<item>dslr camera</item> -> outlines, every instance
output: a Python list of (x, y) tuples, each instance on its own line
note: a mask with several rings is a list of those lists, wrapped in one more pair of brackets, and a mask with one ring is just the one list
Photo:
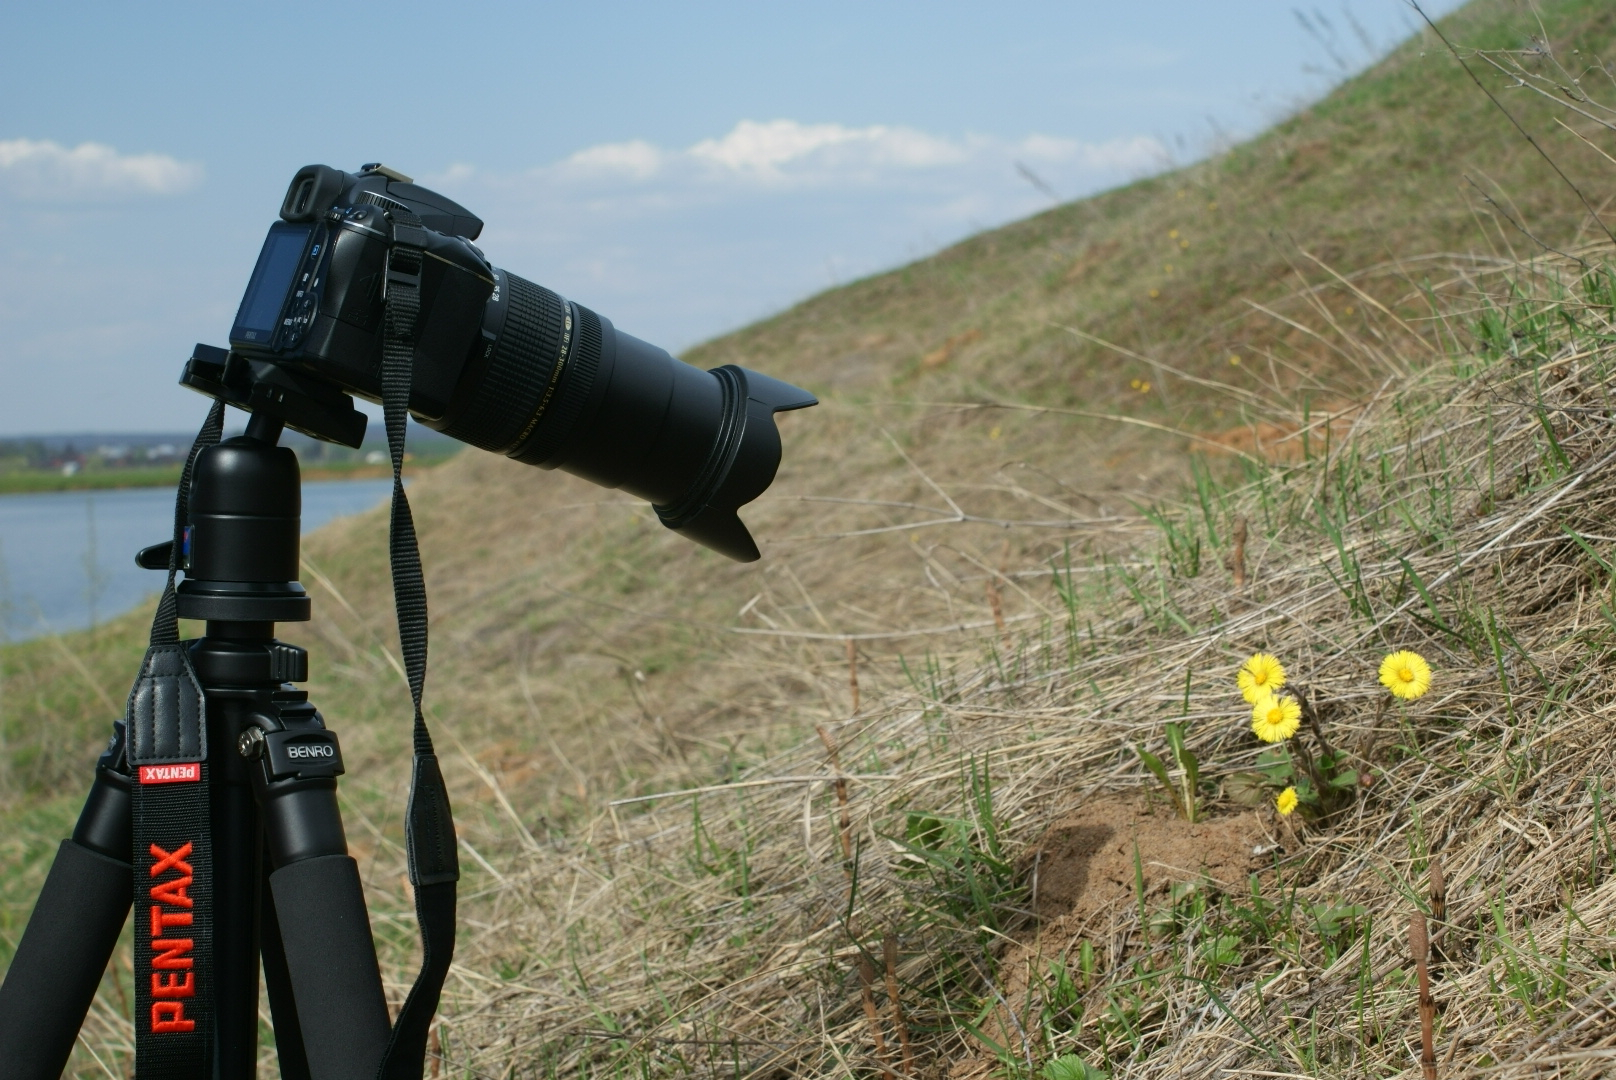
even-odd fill
[(770, 486), (782, 452), (773, 413), (817, 404), (811, 393), (733, 364), (704, 372), (619, 329), (607, 318), (542, 286), (492, 265), (475, 244), (484, 223), (464, 207), (378, 163), (352, 174), (318, 164), (297, 171), (261, 250), (230, 332), (229, 351), (199, 346), (180, 381), (212, 396), (281, 415), (288, 426), (318, 438), (358, 446), (366, 424), (348, 394), (380, 402), (390, 249), (403, 228), (421, 254), (409, 410), (417, 421), (456, 439), (546, 469), (559, 469), (648, 500), (665, 526), (738, 561), (756, 560), (760, 553), (736, 511)]

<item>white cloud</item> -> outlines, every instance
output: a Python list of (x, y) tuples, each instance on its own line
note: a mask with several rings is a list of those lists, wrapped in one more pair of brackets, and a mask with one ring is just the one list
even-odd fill
[(783, 167), (817, 164), (822, 168), (866, 168), (874, 166), (918, 168), (961, 163), (968, 155), (964, 148), (949, 141), (913, 129), (878, 125), (855, 129), (836, 123), (806, 124), (780, 118), (769, 122), (743, 121), (721, 138), (702, 140), (687, 151), (688, 157), (737, 172), (778, 178)]
[[(974, 135), (951, 139), (904, 126), (876, 125), (861, 127), (777, 119), (764, 122), (744, 120), (722, 136), (701, 140), (682, 150), (669, 150), (641, 140), (596, 145), (579, 150), (556, 165), (537, 168), (527, 175), (530, 180), (596, 185), (610, 179), (645, 185), (701, 188), (717, 181), (765, 187), (808, 185), (833, 188), (907, 184), (922, 178), (1008, 167), (1013, 160), (1024, 157), (1103, 174), (1136, 174), (1160, 168), (1166, 162), (1166, 149), (1153, 137), (1137, 136), (1096, 143), (1036, 134), (1017, 141)], [(455, 166), (453, 179), (470, 176), (465, 166)]]
[(1074, 164), (1083, 169), (1096, 172), (1120, 171), (1130, 173), (1148, 172), (1167, 167), (1170, 163), (1168, 152), (1158, 139), (1148, 136), (1123, 137), (1100, 143), (1087, 143), (1074, 140), (1034, 134), (1021, 141), (1018, 146), (1022, 156), (1034, 160)]
[(563, 166), (578, 170), (617, 173), (644, 180), (657, 173), (663, 164), (664, 153), (658, 148), (642, 139), (620, 143), (600, 144), (574, 153), (563, 162)]
[(0, 189), (20, 199), (57, 202), (114, 200), (140, 196), (177, 194), (194, 188), (203, 178), (202, 166), (158, 153), (124, 154), (105, 144), (86, 142), (70, 149), (50, 140), (0, 140)]
[(486, 170), (459, 163), (424, 181), (474, 210), (488, 225), (479, 241), (496, 264), (553, 287), (617, 320), (622, 329), (676, 348), (768, 313), (821, 288), (925, 254), (979, 230), (1049, 208), (1052, 194), (1070, 200), (1159, 170), (1169, 164), (1166, 148), (1143, 134), (1095, 142), (1038, 132), (1016, 137), (983, 134), (941, 135), (898, 125), (858, 126), (776, 119), (741, 121), (726, 132), (675, 149), (640, 140), (590, 145), (558, 161), (519, 171)]
[(1161, 142), (1151, 136), (1136, 136), (1129, 138), (1121, 138), (1098, 144), (1083, 144), (1079, 150), (1079, 158), (1085, 168), (1096, 171), (1119, 170), (1135, 173), (1161, 170), (1169, 167), (1172, 163), (1170, 154)]

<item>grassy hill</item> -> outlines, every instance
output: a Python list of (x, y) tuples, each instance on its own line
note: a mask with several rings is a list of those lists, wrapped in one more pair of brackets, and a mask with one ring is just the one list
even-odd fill
[[(452, 1075), (880, 1071), (864, 1003), (877, 1010), (901, 1072), (900, 1030), (857, 969), (893, 939), (917, 1071), (1036, 1073), (1068, 1054), (1131, 1076), (1227, 1066), (1350, 1076), (1393, 1067), (1412, 1009), (1394, 935), (1439, 848), (1465, 869), (1466, 925), (1447, 954), (1455, 987), (1498, 1006), (1472, 1024), (1467, 1062), (1516, 1060), (1574, 993), (1597, 994), (1606, 946), (1575, 922), (1608, 901), (1597, 788), (1544, 781), (1580, 743), (1555, 741), (1570, 694), (1588, 731), (1604, 721), (1598, 610), (1610, 571), (1597, 525), (1608, 307), (1582, 281), (1603, 226), (1434, 37), (1426, 34), (1271, 132), (1189, 168), (1059, 208), (814, 299), (687, 355), (692, 364), (743, 363), (813, 388), (825, 404), (785, 418), (786, 456), (776, 487), (747, 514), (766, 559), (739, 567), (667, 535), (647, 508), (578, 482), (469, 452), (418, 480), (413, 492), (434, 615), (429, 696), (466, 843), (466, 923), (441, 1043)], [(283, 633), (314, 651), (313, 691), (351, 756), (345, 808), (399, 996), (411, 941), (399, 853), (408, 705), (395, 665), (383, 517), (375, 514), (329, 527), (305, 546), (316, 620)], [(8, 948), (140, 655), (140, 616), (86, 634), (7, 649), (0, 703), (9, 877), (0, 931)], [(1481, 0), (1442, 24), (1478, 77), (1603, 214), (1610, 141), (1594, 107), (1538, 94), (1516, 76), (1553, 75), (1556, 56), (1598, 96), (1593, 64), (1616, 46), (1616, 12), (1598, 3), (1551, 3), (1540, 14)], [(1253, 648), (1274, 649), (1342, 705), (1327, 722), (1373, 785), (1341, 816), (1303, 829), (1233, 800), (1226, 777), (1253, 764), (1227, 674)], [(1212, 816), (1189, 835), (1139, 797), (1149, 778), (1132, 745), (1162, 746), (1167, 714), (1189, 720)], [(1398, 643), (1416, 643), (1453, 687), (1419, 709), (1377, 710), (1369, 667)], [(1517, 893), (1488, 877), (1517, 849), (1475, 837), (1534, 836), (1542, 819), (1549, 859)], [(91, 1044), (117, 1059), (128, 972), (114, 969), (92, 1019)], [(1146, 847), (1106, 893), (1098, 832)], [(1069, 852), (1052, 893), (1037, 890), (1048, 844)], [(1173, 868), (1222, 851), (1216, 884)], [(848, 774), (845, 826), (826, 747)], [(1492, 931), (1474, 921), (1495, 892), (1504, 909)], [(1487, 546), (1516, 525), (1525, 555)], [(1242, 561), (1253, 585), (1238, 597), (1230, 573)], [(704, 795), (612, 802), (699, 787)], [(1562, 937), (1582, 951), (1553, 968)]]

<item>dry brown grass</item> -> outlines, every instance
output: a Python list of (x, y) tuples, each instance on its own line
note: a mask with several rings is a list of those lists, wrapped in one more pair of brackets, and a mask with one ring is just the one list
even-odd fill
[[(886, 623), (831, 622), (797, 572), (780, 574), (757, 604), (778, 626), (731, 649), (727, 661), (758, 689), (729, 703), (734, 772), (706, 776), (673, 746), (647, 753), (640, 782), (701, 792), (613, 805), (570, 832), (535, 833), (498, 795), (495, 771), (478, 770), (489, 814), (467, 813), (467, 834), (489, 865), (470, 872), (471, 926), (444, 1023), (447, 1061), (471, 1075), (801, 1075), (877, 1070), (858, 968), (893, 933), (903, 943), (899, 970), (923, 1075), (963, 1061), (1017, 1074), (1063, 1053), (1108, 1054), (1114, 1075), (1391, 1074), (1418, 1068), (1419, 1013), (1404, 932), (1423, 895), (1426, 861), (1440, 852), (1449, 880), (1446, 916), (1433, 922), (1442, 1075), (1498, 1065), (1497, 1075), (1599, 1075), (1615, 1049), (1606, 999), (1616, 985), (1612, 848), (1597, 818), (1616, 713), (1609, 682), (1613, 623), (1608, 516), (1616, 502), (1609, 390), (1611, 310), (1573, 298), (1513, 308), (1514, 358), (1465, 353), (1460, 375), (1441, 357), (1446, 342), (1466, 339), (1473, 311), (1433, 322), (1424, 373), (1386, 383), (1346, 436), (1319, 442), (1303, 461), (1257, 468), (1253, 480), (1170, 516), (1180, 530), (1209, 518), (1199, 575), (1149, 543), (1097, 572), (1075, 558), (1076, 620), (1054, 592), (1050, 567), (1013, 559), (1006, 573), (979, 542), (973, 584), (958, 577), (904, 603), (874, 602)], [(1230, 678), (1241, 658), (1257, 646), (1278, 652), (1327, 703), (1331, 739), (1356, 749), (1375, 785), (1339, 818), (1299, 832), (1269, 821), (1278, 849), (1257, 884), (1299, 904), (1363, 906), (1349, 944), (1324, 941), (1298, 905), (1271, 941), (1242, 943), (1239, 961), (1211, 967), (1194, 945), (1242, 890), (1209, 888), (1213, 914), (1165, 939), (1142, 925), (1168, 901), (1151, 890), (1085, 931), (1100, 959), (1079, 1024), (1039, 1024), (1050, 990), (1034, 983), (1007, 1002), (993, 966), (1012, 942), (1033, 940), (1016, 853), (1033, 848), (1051, 823), (1100, 792), (1136, 790), (1144, 777), (1129, 747), (1159, 740), (1160, 720), (1185, 698), (1205, 776), (1247, 766), (1254, 752)], [(961, 821), (979, 858), (1005, 863), (979, 907), (960, 897), (961, 882), (906, 873), (905, 817), (916, 810)], [(897, 632), (907, 616), (913, 685), (902, 685), (880, 663), (860, 667), (863, 713), (850, 718), (844, 639)], [(1420, 703), (1386, 710), (1373, 676), (1381, 654), (1393, 647), (1417, 647), (1438, 669), (1437, 689)], [(833, 769), (819, 740), (791, 737), (828, 718), (848, 784), (857, 891), (843, 859)], [(995, 1058), (968, 1029), (996, 1005), (1016, 1012), (1026, 1041)], [(1019, 553), (1092, 537), (1067, 525), (996, 525)], [(1219, 563), (1235, 516), (1249, 519), (1248, 587), (1237, 596)], [(1108, 1028), (1106, 997), (1149, 971), (1127, 1038)], [(972, 769), (990, 774), (997, 857), (969, 794)], [(1014, 649), (1005, 650), (984, 593), (987, 581), (1001, 582)], [(1558, 264), (1533, 269), (1537, 285), (1575, 275)], [(918, 635), (945, 613), (959, 631)], [(847, 537), (817, 546), (833, 564)], [(941, 483), (932, 498), (960, 501)]]

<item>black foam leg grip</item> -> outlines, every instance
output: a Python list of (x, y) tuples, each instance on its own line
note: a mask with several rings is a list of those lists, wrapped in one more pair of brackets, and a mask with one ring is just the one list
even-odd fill
[(281, 1080), (312, 1080), (304, 1050), (302, 1033), (297, 1019), (295, 999), (269, 881), (266, 856), (265, 872), (260, 879), (262, 894), (260, 906), (261, 954), (265, 986), (271, 1010), (277, 1056), (280, 1067)]
[(63, 840), (0, 991), (0, 1072), (10, 1080), (56, 1080), (61, 1076), (130, 909), (134, 877), (131, 865), (90, 850), (70, 840)]
[(291, 863), (272, 873), (270, 884), (309, 1071), (313, 1080), (374, 1080), (389, 1039), (390, 1022), (356, 862), (348, 855), (328, 855)]

